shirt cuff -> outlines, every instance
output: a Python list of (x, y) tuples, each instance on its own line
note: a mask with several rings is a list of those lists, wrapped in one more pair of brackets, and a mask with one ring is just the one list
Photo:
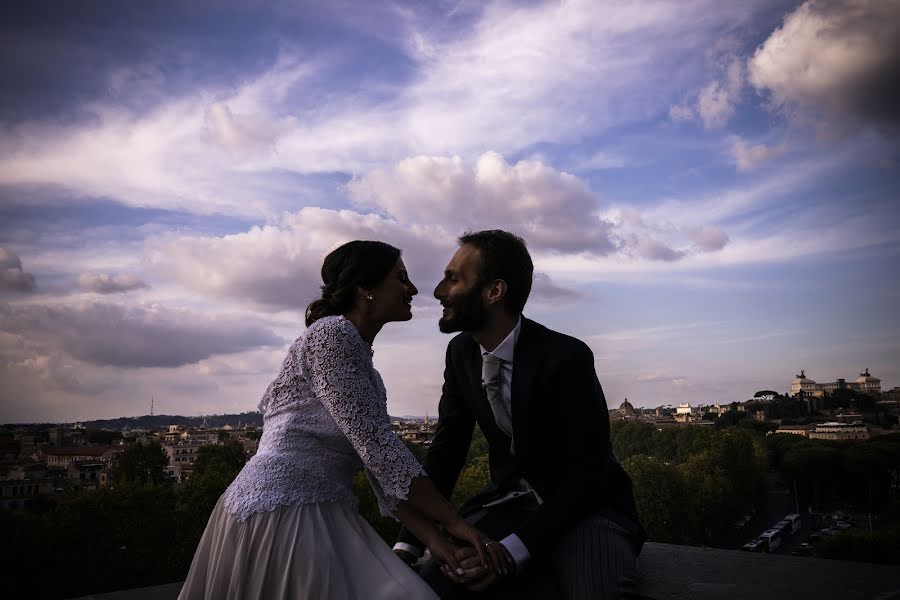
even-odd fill
[(422, 549), (410, 544), (402, 542), (398, 542), (393, 546), (393, 550), (401, 550), (406, 552), (416, 557), (416, 558), (420, 558), (424, 554)]
[(511, 534), (499, 542), (504, 545), (517, 564), (517, 568), (518, 574), (522, 572), (524, 565), (530, 557), (529, 551), (519, 537), (515, 534)]

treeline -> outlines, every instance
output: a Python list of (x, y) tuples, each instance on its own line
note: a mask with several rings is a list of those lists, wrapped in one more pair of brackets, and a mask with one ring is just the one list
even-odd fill
[(826, 558), (900, 565), (900, 432), (860, 441), (841, 442), (821, 440), (811, 440), (801, 436), (786, 434), (775, 434), (766, 439), (772, 467), (796, 483), (800, 497), (818, 513), (839, 509), (851, 513), (856, 520), (855, 527), (821, 540), (816, 545), (816, 556)]
[(842, 441), (812, 440), (799, 435), (785, 434), (775, 434), (766, 439), (771, 466), (796, 482), (799, 494), (811, 506), (825, 509), (836, 508), (848, 508), (862, 512), (880, 513), (890, 508), (892, 502), (896, 502), (897, 485), (900, 480), (900, 432), (860, 441)]
[[(896, 561), (897, 532), (887, 526), (898, 522), (896, 485), (900, 472), (900, 433), (857, 443), (822, 442), (783, 434), (767, 436), (751, 427), (739, 426), (722, 429), (694, 426), (658, 428), (637, 422), (613, 422), (611, 430), (612, 447), (633, 479), (635, 497), (642, 522), (652, 541), (688, 544), (711, 544), (764, 493), (766, 468), (775, 468), (796, 482), (802, 498), (824, 505), (882, 512), (882, 531), (873, 536), (855, 535), (829, 541), (819, 556), (879, 561)], [(191, 480), (178, 487), (165, 480), (166, 454), (158, 444), (129, 446), (119, 460), (113, 486), (93, 492), (67, 496), (57, 503), (35, 496), (22, 512), (0, 511), (0, 531), (4, 533), (0, 562), (7, 571), (21, 576), (7, 578), (5, 590), (12, 597), (64, 598), (178, 581), (185, 577), (195, 550), (216, 501), (244, 464), (244, 447), (235, 443), (200, 447)], [(451, 500), (457, 507), (489, 481), (486, 441), (477, 427), (467, 462)], [(353, 481), (361, 513), (389, 544), (394, 542), (399, 525), (394, 519), (381, 517), (364, 472)], [(416, 445), (410, 449), (422, 460), (426, 449)]]
[(619, 421), (611, 423), (611, 438), (614, 452), (632, 478), (636, 503), (640, 517), (651, 541), (684, 544), (712, 544), (739, 518), (753, 508), (755, 501), (765, 490), (767, 454), (761, 435), (747, 428), (735, 427), (724, 429), (694, 426), (658, 428), (651, 425), (632, 421)]
[(0, 527), (4, 542), (0, 547), (0, 561), (6, 573), (17, 574), (4, 581), (4, 596), (12, 598), (68, 598), (103, 592), (167, 583), (184, 579), (210, 513), (219, 497), (245, 463), (244, 447), (235, 443), (216, 446), (202, 446), (198, 451), (191, 480), (178, 488), (165, 480), (166, 452), (157, 444), (130, 446), (121, 456), (113, 485), (93, 492), (67, 496), (57, 503), (38, 497), (33, 498), (21, 512), (0, 511)]

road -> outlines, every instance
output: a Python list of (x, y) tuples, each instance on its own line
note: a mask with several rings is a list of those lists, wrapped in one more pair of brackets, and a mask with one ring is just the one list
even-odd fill
[[(781, 474), (770, 472), (766, 476), (767, 491), (764, 502), (757, 510), (756, 515), (746, 524), (735, 532), (734, 536), (722, 546), (731, 549), (738, 549), (744, 544), (752, 540), (784, 518), (785, 515), (797, 512), (797, 504), (791, 483), (783, 479)], [(810, 520), (806, 512), (801, 509), (801, 528), (796, 532), (782, 536), (782, 546), (774, 553), (781, 554), (788, 554), (807, 538), (812, 529)]]

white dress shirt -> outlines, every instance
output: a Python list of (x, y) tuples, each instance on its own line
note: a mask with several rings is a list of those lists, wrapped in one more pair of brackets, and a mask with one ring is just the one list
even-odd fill
[[(501, 397), (508, 412), (512, 417), (511, 388), (514, 351), (521, 329), (521, 315), (515, 327), (490, 353), (483, 347), (479, 346), (482, 355), (489, 353), (503, 361), (500, 368), (501, 390)], [(516, 562), (519, 573), (531, 555), (524, 544), (516, 534), (511, 534), (499, 542), (504, 545)], [(399, 541), (394, 547), (395, 550), (403, 550), (417, 557), (421, 556), (421, 551), (414, 546)]]

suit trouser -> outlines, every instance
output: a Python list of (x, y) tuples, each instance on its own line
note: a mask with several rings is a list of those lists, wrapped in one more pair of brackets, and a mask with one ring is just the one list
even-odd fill
[[(471, 593), (462, 586), (454, 584), (444, 577), (435, 563), (429, 562), (423, 567), (422, 575), (442, 598), (454, 600), (487, 599), (510, 600), (514, 599), (609, 600), (628, 597), (633, 593), (636, 574), (636, 560), (642, 544), (633, 531), (600, 513), (595, 513), (584, 518), (563, 535), (544, 559), (529, 561), (522, 574), (492, 588), (486, 593)], [(536, 509), (532, 506), (510, 506), (478, 511), (465, 517), (494, 540), (501, 540)]]

